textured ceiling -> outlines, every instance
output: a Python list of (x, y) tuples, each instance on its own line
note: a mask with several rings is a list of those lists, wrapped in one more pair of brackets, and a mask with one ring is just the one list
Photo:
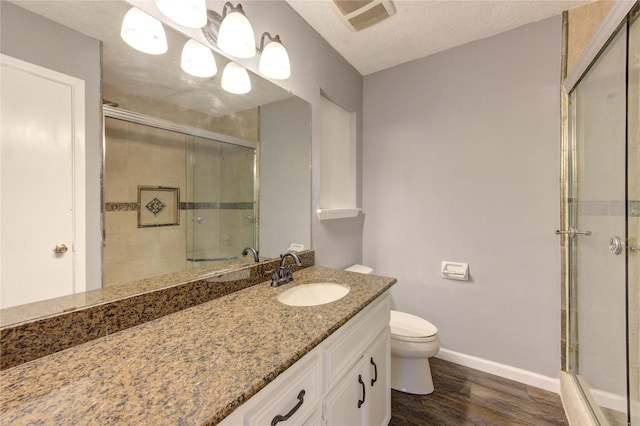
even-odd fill
[(539, 21), (561, 13), (566, 10), (592, 2), (575, 0), (469, 0), (465, 1), (395, 0), (396, 14), (373, 26), (358, 32), (350, 31), (338, 17), (329, 0), (286, 0), (295, 10), (350, 63), (363, 75), (369, 74), (476, 40), (480, 39), (530, 23)]

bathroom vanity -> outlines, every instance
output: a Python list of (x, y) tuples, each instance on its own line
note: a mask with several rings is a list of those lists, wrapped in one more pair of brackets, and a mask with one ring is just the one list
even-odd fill
[(389, 295), (385, 293), (373, 302), (251, 399), (220, 424), (228, 426), (243, 424), (248, 425), (287, 424), (329, 425), (333, 424), (364, 425), (387, 425), (390, 420), (390, 360)]
[[(272, 424), (304, 424), (339, 423), (358, 424), (387, 424), (390, 414), (389, 366), (388, 291), (396, 279), (348, 272), (314, 266), (295, 272), (295, 282), (276, 288), (264, 282), (219, 298), (0, 372), (0, 423), (4, 425), (40, 423), (46, 424)], [(288, 306), (278, 301), (278, 295), (290, 287), (313, 282), (335, 282), (349, 285), (350, 293), (335, 302), (317, 306)], [(300, 403), (299, 409), (290, 413)]]

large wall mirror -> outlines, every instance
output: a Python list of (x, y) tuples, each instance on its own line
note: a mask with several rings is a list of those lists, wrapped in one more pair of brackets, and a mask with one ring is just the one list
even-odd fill
[[(75, 293), (74, 308), (102, 299), (89, 296), (117, 287), (117, 298), (135, 293), (141, 280), (191, 279), (219, 270), (236, 269), (255, 262), (252, 255), (242, 256), (245, 246), (257, 249), (261, 259), (275, 258), (295, 243), (310, 249), (310, 221), (311, 105), (259, 76), (249, 72), (253, 90), (245, 95), (230, 94), (221, 88), (221, 74), (229, 59), (214, 51), (218, 74), (209, 78), (193, 77), (180, 69), (181, 51), (188, 38), (165, 24), (169, 50), (164, 55), (148, 55), (132, 49), (120, 37), (121, 23), (131, 5), (123, 1), (2, 1), (2, 92), (2, 237), (1, 326), (28, 319), (28, 315), (8, 315), (63, 294)], [(29, 131), (13, 129), (12, 122), (47, 122), (52, 114), (69, 107), (72, 112), (68, 166), (41, 146), (56, 145), (58, 136), (34, 137), (19, 162), (9, 143), (9, 133), (23, 145)], [(73, 211), (69, 228), (74, 244), (67, 244), (54, 219), (53, 206)], [(49, 283), (59, 269), (67, 269), (59, 289)], [(69, 201), (45, 185), (55, 181), (55, 186), (70, 191)], [(63, 90), (40, 85), (40, 81), (62, 84)], [(59, 122), (51, 126), (59, 133)], [(15, 114), (6, 113), (10, 104)], [(44, 170), (53, 163), (53, 171)]]

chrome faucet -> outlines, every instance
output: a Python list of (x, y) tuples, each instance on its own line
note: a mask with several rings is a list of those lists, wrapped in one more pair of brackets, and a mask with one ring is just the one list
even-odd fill
[(272, 278), (271, 286), (276, 287), (290, 282), (294, 280), (292, 271), (291, 270), (291, 265), (285, 267), (285, 262), (287, 257), (292, 257), (296, 265), (300, 266), (302, 263), (300, 259), (296, 253), (288, 252), (280, 256), (280, 264), (279, 268), (268, 272)]
[(247, 256), (250, 250), (252, 252), (254, 260), (254, 262), (258, 263), (259, 262), (259, 258), (258, 251), (251, 247), (245, 247), (242, 252), (241, 254), (244, 256)]

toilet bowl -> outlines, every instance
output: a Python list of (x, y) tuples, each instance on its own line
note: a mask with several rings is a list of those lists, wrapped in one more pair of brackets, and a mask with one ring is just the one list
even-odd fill
[(437, 328), (429, 322), (412, 314), (391, 310), (390, 315), (391, 343), (391, 388), (407, 393), (423, 395), (433, 393), (434, 387), (428, 358), (435, 356), (440, 348), (440, 341)]

